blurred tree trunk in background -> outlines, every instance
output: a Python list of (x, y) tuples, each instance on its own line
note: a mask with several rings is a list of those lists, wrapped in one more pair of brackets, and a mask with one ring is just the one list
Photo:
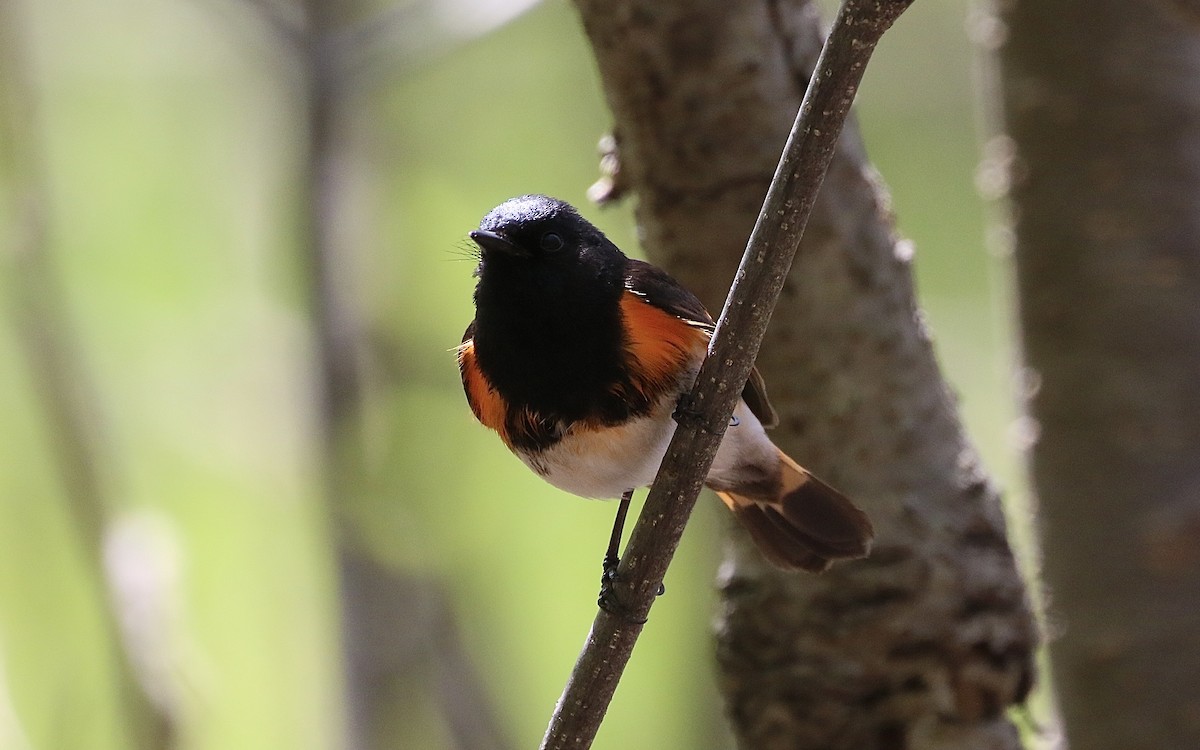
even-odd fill
[(1002, 94), (1009, 140), (997, 151), (1008, 154), (1021, 324), (1028, 375), (1032, 478), (1040, 507), (1049, 616), (1057, 634), (1049, 650), (1068, 742), (1081, 750), (1178, 750), (1200, 748), (1200, 27), (1195, 3), (1070, 0), (1014, 0), (1000, 4)]
[[(47, 175), (38, 99), (29, 69), (32, 57), (27, 47), (25, 10), (12, 0), (0, 1), (0, 227), (10, 228), (0, 249), (6, 316), (11, 317), (47, 426), (48, 441), (69, 518), (101, 616), (106, 644), (113, 652), (114, 691), (129, 750), (165, 750), (179, 746), (179, 695), (167, 674), (178, 665), (164, 647), (161, 590), (143, 583), (154, 576), (142, 575), (140, 588), (131, 579), (119, 555), (130, 552), (113, 538), (121, 522), (127, 520), (129, 508), (121, 502), (117, 466), (92, 375), (50, 238), (53, 209)], [(6, 716), (0, 716), (0, 748), (5, 740)]]
[(256, 6), (290, 46), (303, 75), (301, 97), (308, 137), (302, 164), (300, 257), (306, 274), (316, 376), (314, 381), (325, 495), (338, 572), (342, 648), (345, 672), (346, 733), (341, 747), (347, 750), (394, 746), (397, 738), (388, 736), (389, 719), (396, 711), (397, 685), (416, 678), (427, 682), (451, 740), (459, 750), (499, 750), (508, 746), (469, 657), (458, 638), (452, 611), (437, 582), (387, 566), (373, 557), (350, 511), (372, 487), (364, 417), (369, 407), (366, 328), (359, 290), (354, 288), (353, 239), (345, 216), (347, 185), (362, 178), (363, 166), (349, 158), (350, 104), (364, 70), (350, 65), (355, 60), (373, 61), (398, 27), (429, 9), (419, 4), (383, 10), (361, 22), (352, 21), (359, 4), (322, 0), (303, 0), (304, 33), (289, 33), (289, 19), (267, 2)]
[[(1008, 749), (1021, 746), (1004, 709), (1024, 700), (1033, 679), (1034, 628), (1025, 591), (1009, 548), (999, 499), (956, 417), (954, 398), (940, 376), (912, 289), (911, 246), (896, 237), (884, 190), (867, 162), (856, 128), (850, 124), (835, 158), (758, 361), (783, 422), (773, 438), (793, 456), (864, 504), (879, 532), (873, 556), (819, 576), (781, 574), (765, 565), (740, 532), (719, 579), (725, 606), (718, 624), (718, 651), (724, 696), (742, 747), (750, 748)], [(802, 0), (777, 2), (577, 0), (615, 119), (616, 168), (595, 193), (601, 201), (634, 192), (646, 250), (717, 311), (725, 296), (821, 46), (816, 6)]]

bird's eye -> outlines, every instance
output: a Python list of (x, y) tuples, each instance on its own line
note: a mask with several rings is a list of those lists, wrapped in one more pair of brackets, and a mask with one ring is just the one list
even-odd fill
[(564, 245), (564, 241), (559, 234), (552, 232), (547, 232), (541, 236), (539, 243), (541, 250), (552, 252), (562, 249)]

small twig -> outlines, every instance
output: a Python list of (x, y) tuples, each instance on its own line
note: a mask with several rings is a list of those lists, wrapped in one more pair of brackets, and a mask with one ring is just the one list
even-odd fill
[(623, 600), (630, 610), (626, 619), (600, 609), (578, 660), (552, 716), (541, 746), (543, 750), (590, 747), (643, 626), (637, 622), (647, 617), (727, 425), (754, 362), (867, 63), (880, 37), (914, 0), (847, 0), (842, 6), (823, 49), (718, 323), (706, 357), (689, 398), (696, 417), (682, 421), (677, 429), (628, 544), (618, 572)]

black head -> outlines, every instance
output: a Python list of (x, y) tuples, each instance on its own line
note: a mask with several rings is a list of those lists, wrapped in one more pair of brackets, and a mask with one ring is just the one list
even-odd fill
[(541, 195), (527, 195), (508, 200), (490, 211), (482, 220), (479, 229), (469, 234), (481, 250), (475, 298), (479, 324), (483, 326), (506, 319), (524, 324), (546, 323), (548, 319), (560, 324), (587, 316), (597, 308), (615, 308), (623, 289), (627, 259), (616, 246), (566, 202)]
[(628, 259), (596, 228), (565, 202), (538, 194), (511, 198), (488, 213), (470, 237), (482, 249), (475, 295), (476, 318), (471, 328), (477, 360), (491, 382), (510, 403), (535, 405), (539, 413), (580, 417), (595, 409), (596, 399), (610, 398), (611, 384), (621, 381), (624, 343), (620, 308)]
[(470, 233), (470, 237), (482, 250), (479, 276), (486, 277), (493, 269), (514, 271), (521, 275), (572, 274), (574, 265), (593, 266), (595, 270), (623, 261), (624, 257), (602, 232), (581, 216), (575, 208), (563, 201), (542, 195), (526, 195), (508, 200), (490, 211), (481, 221), (479, 229)]

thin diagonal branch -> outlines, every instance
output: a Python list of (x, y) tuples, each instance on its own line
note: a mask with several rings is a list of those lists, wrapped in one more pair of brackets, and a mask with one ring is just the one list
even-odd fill
[[(1032, 683), (1037, 632), (1006, 534), (1000, 498), (962, 424), (952, 392), (938, 365), (930, 331), (920, 311), (912, 271), (912, 244), (900, 238), (884, 184), (869, 162), (852, 114), (842, 133), (755, 365), (771, 385), (781, 423), (771, 439), (849, 494), (869, 513), (878, 535), (870, 559), (839, 566), (821, 576), (788, 574), (768, 567), (735, 523), (717, 581), (721, 600), (715, 627), (719, 681), (732, 728), (743, 746), (844, 750), (903, 746), (916, 750), (995, 750), (1022, 746), (1005, 711), (1024, 700)], [(614, 119), (622, 180), (636, 198), (645, 251), (714, 309), (722, 303), (778, 161), (778, 152), (809, 84), (825, 35), (816, 0), (725, 3), (720, 0), (578, 0)]]
[(690, 398), (695, 417), (684, 421), (677, 429), (632, 535), (619, 570), (622, 600), (631, 608), (629, 621), (600, 610), (542, 741), (542, 749), (590, 747), (643, 625), (636, 623), (648, 614), (713, 459), (726, 426), (749, 374), (867, 63), (878, 41), (913, 0), (846, 0), (834, 22), (751, 237)]

